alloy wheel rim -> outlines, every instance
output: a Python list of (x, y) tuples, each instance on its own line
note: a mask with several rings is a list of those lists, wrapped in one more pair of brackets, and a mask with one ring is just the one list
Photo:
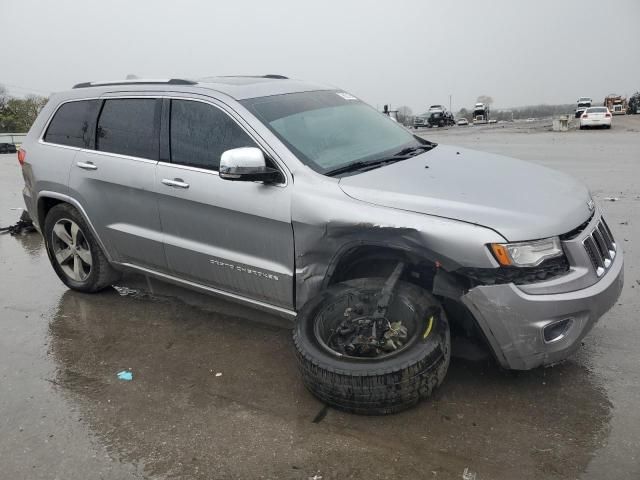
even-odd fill
[(92, 257), (90, 248), (87, 239), (77, 223), (69, 219), (60, 219), (55, 224), (52, 231), (52, 241), (53, 253), (57, 263), (66, 275), (72, 280), (79, 282), (85, 281), (89, 276), (91, 272), (92, 262)]

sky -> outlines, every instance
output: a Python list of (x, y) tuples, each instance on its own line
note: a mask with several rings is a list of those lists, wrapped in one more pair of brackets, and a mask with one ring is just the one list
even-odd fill
[(54, 1), (0, 0), (1, 35), (4, 47), (0, 51), (0, 81), (13, 95), (40, 94), (69, 89), (75, 82), (120, 79), (131, 73), (146, 78), (196, 78), (214, 75), (274, 73), (339, 87), (381, 109), (383, 104), (408, 106), (417, 114), (432, 104), (449, 104), (450, 94), (453, 111), (471, 107), (480, 94), (494, 98), (494, 108), (508, 108), (522, 105), (572, 103), (580, 96), (589, 96), (598, 102), (611, 92), (629, 95), (640, 89), (640, 0), (451, 0), (447, 1), (377, 0), (308, 1), (292, 0), (179, 0), (58, 0)]

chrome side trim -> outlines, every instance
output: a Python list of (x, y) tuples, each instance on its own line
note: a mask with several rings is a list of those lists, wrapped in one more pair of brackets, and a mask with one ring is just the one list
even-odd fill
[(286, 318), (294, 318), (298, 315), (295, 311), (250, 298), (240, 295), (179, 278), (174, 276), (156, 271), (148, 268), (142, 267), (129, 263), (122, 263), (116, 262), (118, 266), (137, 271), (168, 282), (198, 290), (257, 308), (270, 312), (274, 312)]
[[(83, 149), (79, 147), (75, 147), (59, 144), (47, 142), (39, 138), (38, 143), (40, 144), (53, 147), (67, 149), (77, 151), (83, 150)], [(45, 131), (46, 133), (46, 128)]]
[(102, 156), (106, 156), (110, 157), (121, 158), (123, 159), (146, 163), (157, 164), (158, 162), (157, 160), (153, 160), (139, 157), (131, 156), (110, 152), (88, 149), (83, 148), (81, 151)]
[(175, 163), (168, 162), (162, 161), (158, 161), (158, 165), (171, 167), (179, 169), (197, 172), (219, 176), (219, 172), (216, 170), (202, 168)]

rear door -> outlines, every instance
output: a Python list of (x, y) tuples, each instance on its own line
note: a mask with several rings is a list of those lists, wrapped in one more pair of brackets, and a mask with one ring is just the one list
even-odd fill
[(233, 118), (219, 105), (198, 100), (173, 98), (165, 101), (165, 113), (163, 117), (163, 143), (166, 139), (166, 157), (158, 165), (156, 185), (168, 267), (175, 276), (206, 286), (284, 307), (293, 306), (293, 274), (294, 256), (290, 209), (290, 190), (286, 183), (279, 185), (266, 185), (261, 183), (223, 180), (217, 175), (221, 153), (232, 148), (254, 146), (262, 147), (239, 121)]
[(71, 167), (69, 187), (72, 195), (79, 200), (108, 251), (116, 261), (166, 272), (166, 261), (163, 248), (159, 214), (154, 186), (156, 166), (159, 154), (159, 129), (162, 100), (150, 97), (136, 98), (109, 98), (101, 99), (95, 123), (91, 127), (92, 136), (89, 147), (78, 152)]

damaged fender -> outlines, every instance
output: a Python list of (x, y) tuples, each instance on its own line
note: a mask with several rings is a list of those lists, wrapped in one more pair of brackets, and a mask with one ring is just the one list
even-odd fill
[[(328, 189), (325, 181), (321, 186), (312, 178), (300, 175), (296, 180), (297, 186), (292, 204), (292, 217), (294, 234), (296, 287), (296, 309), (300, 309), (307, 301), (317, 295), (323, 287), (325, 279), (333, 270), (344, 254), (359, 246), (379, 246), (405, 252), (429, 262), (437, 263), (448, 272), (466, 266), (493, 268), (498, 265), (484, 245), (494, 242), (503, 242), (504, 238), (493, 230), (478, 225), (450, 219), (374, 205), (351, 198), (340, 189), (336, 180), (334, 188)], [(448, 251), (448, 257), (436, 252)], [(322, 204), (317, 203), (322, 197)]]

